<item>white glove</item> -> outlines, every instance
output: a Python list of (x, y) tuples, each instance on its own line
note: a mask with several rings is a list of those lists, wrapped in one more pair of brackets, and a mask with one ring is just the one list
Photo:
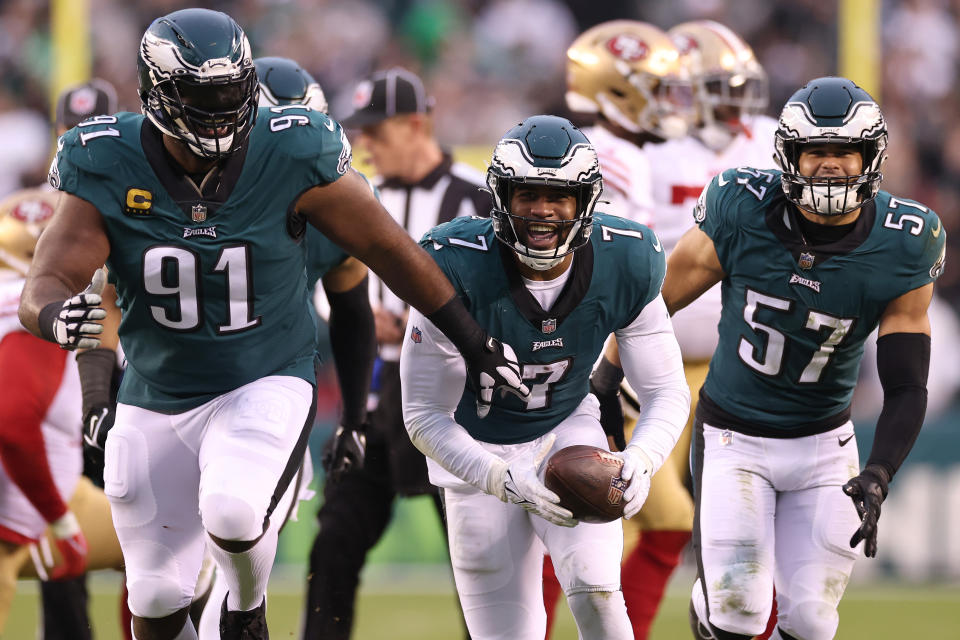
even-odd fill
[(623, 459), (623, 465), (620, 476), (623, 480), (628, 481), (629, 485), (623, 494), (624, 510), (624, 518), (629, 519), (640, 511), (649, 494), (653, 465), (649, 457), (639, 446), (630, 444), (623, 452), (613, 454)]
[(518, 460), (511, 464), (503, 463), (491, 471), (491, 492), (505, 502), (511, 502), (557, 526), (572, 527), (578, 524), (572, 513), (559, 505), (560, 498), (540, 481), (538, 473), (540, 466), (554, 443), (556, 436), (552, 434), (545, 439), (542, 449), (533, 460)]
[(96, 321), (106, 318), (106, 311), (99, 306), (103, 300), (101, 295), (106, 283), (106, 271), (101, 268), (95, 272), (91, 282), (84, 291), (63, 302), (62, 306), (53, 323), (53, 335), (57, 343), (66, 350), (83, 349), (92, 349), (98, 347), (100, 343), (98, 336), (103, 330), (103, 325)]

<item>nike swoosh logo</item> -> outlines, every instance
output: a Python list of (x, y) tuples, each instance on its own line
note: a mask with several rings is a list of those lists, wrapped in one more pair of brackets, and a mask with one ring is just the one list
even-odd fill
[(852, 433), (851, 435), (844, 439), (838, 436), (838, 442), (840, 447), (844, 446), (854, 437)]
[(654, 233), (655, 234), (652, 234), (655, 242), (653, 244), (654, 248), (656, 252), (662, 252), (662, 245), (660, 241), (658, 236)]
[(327, 121), (323, 122), (324, 126), (330, 131), (333, 132), (335, 128), (334, 122), (328, 119)]
[(717, 178), (718, 184), (721, 188), (730, 182), (729, 180), (724, 180), (722, 172), (721, 174), (718, 174)]
[(942, 224), (938, 217), (937, 221), (937, 225), (936, 229), (933, 229), (931, 233), (934, 238), (936, 238), (939, 236), (942, 229)]

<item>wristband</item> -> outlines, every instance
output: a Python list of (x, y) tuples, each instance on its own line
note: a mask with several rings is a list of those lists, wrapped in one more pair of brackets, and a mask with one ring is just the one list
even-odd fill
[(606, 357), (602, 357), (600, 363), (594, 372), (590, 380), (594, 390), (605, 395), (614, 395), (618, 393), (620, 385), (624, 377), (624, 371), (609, 361)]
[(425, 317), (436, 327), (456, 346), (461, 353), (470, 352), (476, 352), (483, 348), (485, 333), (456, 294), (449, 301)]
[(42, 308), (38, 315), (37, 320), (41, 337), (47, 341), (59, 344), (55, 333), (54, 326), (58, 316), (66, 300), (61, 300), (48, 303)]

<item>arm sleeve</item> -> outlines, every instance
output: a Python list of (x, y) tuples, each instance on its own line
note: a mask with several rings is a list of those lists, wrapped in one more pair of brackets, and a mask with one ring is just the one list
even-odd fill
[(931, 349), (931, 336), (917, 333), (892, 333), (879, 338), (877, 342), (877, 366), (884, 397), (882, 411), (878, 419), (873, 445), (867, 463), (881, 465), (892, 478), (912, 448), (923, 424), (927, 401), (927, 381)]
[(25, 332), (18, 331), (8, 334), (0, 343), (0, 417), (0, 459), (8, 475), (48, 523), (54, 521), (67, 512), (67, 505), (57, 489), (48, 463), (42, 429), (43, 421), (60, 385), (68, 353), (54, 344), (45, 342)]
[(413, 444), (423, 453), (455, 476), (480, 489), (504, 499), (500, 487), (490, 487), (490, 479), (499, 476), (494, 472), (504, 469), (507, 463), (499, 457), (487, 451), (454, 420), (454, 412), (462, 396), (466, 375), (463, 359), (451, 342), (416, 309), (411, 308), (400, 359), (401, 391), (404, 422)]
[(663, 298), (659, 294), (641, 312), (631, 324), (615, 332), (622, 364), (627, 380), (636, 393), (641, 407), (641, 415), (628, 445), (639, 446), (651, 460), (654, 472), (659, 469), (675, 445), (688, 419), (690, 403), (690, 392), (685, 379), (681, 354)]
[(377, 351), (374, 318), (368, 295), (368, 280), (366, 276), (360, 283), (350, 290), (341, 293), (327, 292), (330, 306), (329, 331), (334, 362), (340, 386), (343, 405), (341, 424), (356, 426), (365, 423), (366, 401), (370, 385), (374, 360)]

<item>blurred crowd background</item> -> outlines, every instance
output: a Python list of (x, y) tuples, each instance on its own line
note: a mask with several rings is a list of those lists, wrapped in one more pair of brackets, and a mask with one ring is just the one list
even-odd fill
[[(376, 69), (400, 65), (420, 74), (436, 101), (435, 123), (438, 139), (450, 148), (466, 145), (492, 146), (513, 124), (534, 113), (569, 115), (563, 103), (565, 50), (578, 34), (594, 24), (617, 18), (645, 20), (666, 29), (685, 20), (711, 18), (730, 26), (751, 44), (770, 78), (769, 115), (776, 117), (786, 99), (809, 79), (839, 73), (838, 16), (843, 0), (239, 0), (202, 3), (231, 14), (249, 34), (255, 56), (286, 56), (296, 60), (313, 74), (327, 93), (335, 119), (346, 114), (355, 82)], [(883, 189), (920, 201), (938, 212), (948, 233), (947, 268), (936, 287), (945, 307), (960, 313), (960, 93), (956, 80), (960, 58), (960, 0), (875, 0), (880, 6), (881, 71), (877, 96), (889, 124), (890, 144)], [(50, 120), (51, 52), (50, 3), (54, 0), (0, 0), (0, 196), (43, 181), (53, 148)], [(122, 110), (139, 111), (135, 53), (144, 30), (154, 18), (198, 3), (175, 0), (88, 0), (94, 74), (116, 85)], [(910, 461), (931, 461), (941, 469), (954, 469), (954, 492), (960, 501), (960, 469), (956, 457), (960, 411), (954, 392), (960, 380), (960, 361), (954, 355), (960, 334), (956, 321), (947, 310), (946, 330), (935, 337), (935, 349), (951, 373), (930, 373), (949, 389), (929, 419)], [(960, 534), (948, 550), (939, 544), (929, 559), (909, 564), (928, 567), (924, 575), (960, 576)], [(950, 510), (930, 502), (928, 515), (909, 512), (935, 529), (960, 532), (960, 509)], [(337, 394), (331, 370), (321, 391), (321, 419), (335, 425)], [(879, 389), (876, 383), (870, 401), (858, 404), (874, 417), (879, 411)], [(921, 478), (900, 491), (900, 495), (927, 495)], [(891, 513), (907, 501), (890, 503)]]
[[(207, 2), (204, 6), (229, 12), (247, 30), (256, 56), (277, 55), (295, 58), (316, 77), (330, 98), (334, 118), (347, 111), (352, 87), (359, 78), (378, 68), (399, 64), (421, 74), (436, 99), (436, 126), (439, 139), (448, 145), (493, 144), (506, 129), (530, 114), (545, 112), (564, 114), (564, 51), (577, 34), (594, 24), (616, 18), (641, 19), (665, 28), (689, 19), (713, 18), (731, 27), (751, 43), (770, 77), (770, 115), (776, 115), (787, 97), (809, 79), (838, 72), (838, 0), (673, 0), (669, 2), (594, 0), (237, 0)], [(877, 95), (889, 123), (891, 144), (883, 188), (925, 202), (939, 213), (947, 230), (960, 230), (960, 119), (960, 92), (956, 85), (960, 40), (958, 0), (882, 0), (882, 87)], [(50, 6), (45, 0), (3, 0), (0, 11), (0, 195), (42, 179), (49, 153)], [(138, 111), (135, 53), (142, 33), (155, 17), (196, 3), (175, 0), (89, 0), (95, 75), (111, 81), (118, 89), (122, 110)], [(960, 308), (960, 269), (948, 269), (938, 285), (940, 293)], [(960, 233), (949, 234), (950, 253), (956, 256)]]

